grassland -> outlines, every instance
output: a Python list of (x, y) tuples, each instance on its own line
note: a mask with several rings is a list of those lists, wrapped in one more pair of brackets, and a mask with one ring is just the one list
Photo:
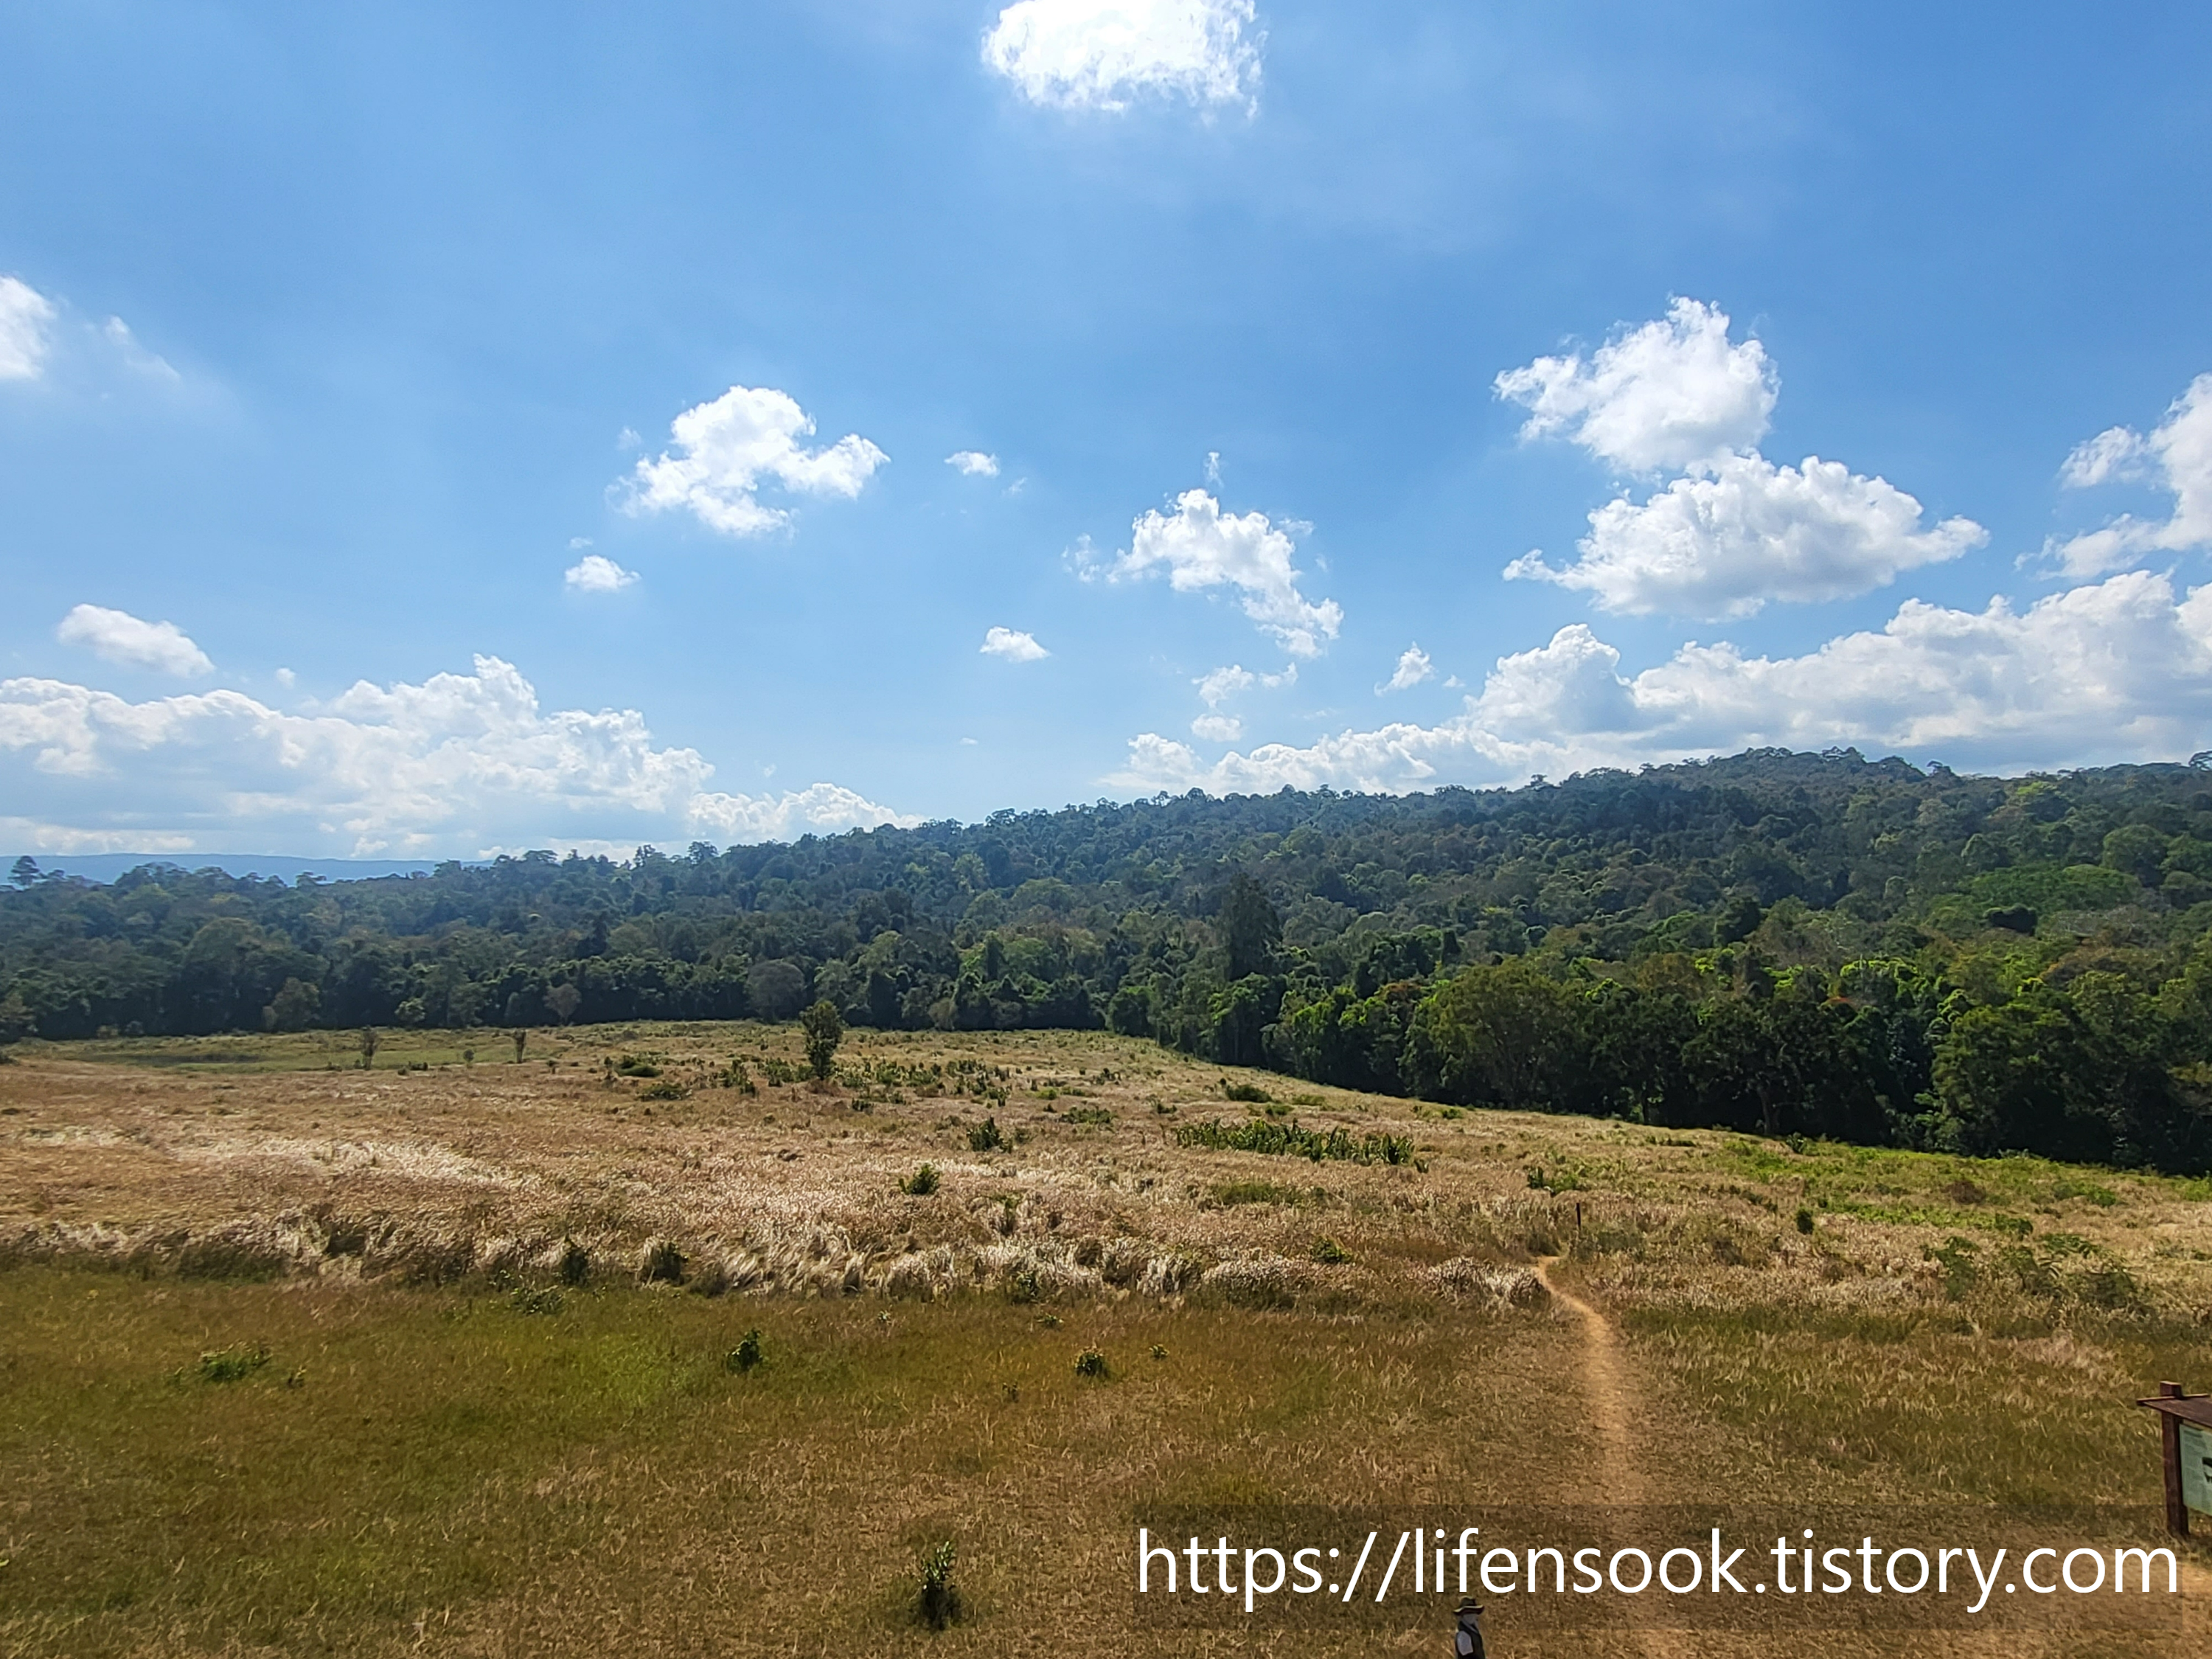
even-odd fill
[[(2147, 1537), (2158, 1518), (2155, 1431), (2129, 1402), (2165, 1377), (2212, 1387), (2212, 1220), (2203, 1185), (2015, 1158), (1987, 1163), (1528, 1115), (1450, 1112), (1199, 1066), (1144, 1043), (1071, 1034), (852, 1036), (833, 1085), (801, 1083), (791, 1028), (700, 1025), (538, 1033), (519, 1063), (505, 1042), (380, 1044), (373, 1066), (325, 1036), (27, 1046), (0, 1085), (0, 1651), (24, 1655), (1370, 1652), (1438, 1649), (1437, 1631), (1316, 1637), (1152, 1629), (1131, 1613), (1127, 1527), (1157, 1506), (1326, 1504), (1375, 1509), (1666, 1499), (1917, 1506), (2106, 1504)], [(2178, 1635), (1929, 1638), (1923, 1647), (1830, 1632), (1820, 1652), (2207, 1652), (2196, 1629)], [(1591, 1643), (1516, 1632), (1493, 1613), (1494, 1652), (1778, 1652), (1748, 1638), (1662, 1633)], [(1403, 1161), (1238, 1152), (1178, 1130), (1293, 1122), (1339, 1146), (1403, 1146)], [(942, 1539), (957, 1544), (963, 1618), (935, 1633), (913, 1616), (920, 1557)], [(732, 1364), (752, 1330), (762, 1363)]]

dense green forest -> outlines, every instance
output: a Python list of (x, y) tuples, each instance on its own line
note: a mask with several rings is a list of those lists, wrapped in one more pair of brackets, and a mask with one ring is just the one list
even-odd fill
[(640, 851), (628, 862), (535, 854), (405, 878), (291, 884), (152, 864), (102, 886), (19, 866), (0, 902), (0, 1039), (364, 1025), (530, 1026), (656, 1018), (787, 1018), (826, 999), (853, 1024), (885, 1028), (1109, 1027), (1219, 1060), (1383, 1092), (1790, 1134), (2204, 1170), (2212, 1155), (2212, 761), (1993, 779), (1859, 756), (1766, 750), (1702, 763), (1585, 775), (1510, 791), (1164, 798), (716, 850)]

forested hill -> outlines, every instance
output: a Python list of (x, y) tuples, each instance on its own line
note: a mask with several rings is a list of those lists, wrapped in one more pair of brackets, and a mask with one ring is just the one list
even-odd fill
[(666, 1018), (787, 1018), (818, 999), (874, 1027), (1109, 1026), (1221, 1060), (1384, 1091), (1760, 1130), (2201, 1169), (2212, 1164), (2212, 775), (2198, 762), (1999, 780), (1841, 752), (1769, 752), (1491, 792), (1158, 799), (727, 849), (641, 850), (628, 862), (537, 854), (409, 877), (344, 882), (240, 878), (152, 864), (100, 886), (20, 866), (0, 902), (0, 1037), (386, 1025), (533, 1025)]

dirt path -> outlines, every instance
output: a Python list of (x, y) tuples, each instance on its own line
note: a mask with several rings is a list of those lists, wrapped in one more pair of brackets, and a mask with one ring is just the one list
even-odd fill
[[(1617, 1331), (1602, 1312), (1562, 1286), (1550, 1271), (1561, 1258), (1540, 1259), (1535, 1271), (1557, 1304), (1576, 1317), (1583, 1330), (1583, 1384), (1607, 1473), (1603, 1501), (1627, 1509), (1650, 1502), (1649, 1484), (1637, 1448), (1636, 1424), (1641, 1401), (1629, 1375)], [(2198, 1633), (2205, 1617), (2201, 1609), (2212, 1604), (2212, 1577), (2193, 1559), (2185, 1559), (2181, 1567), (2188, 1634)], [(1649, 1659), (1690, 1659), (1700, 1651), (1693, 1637), (1680, 1632), (1644, 1631), (1635, 1634), (1636, 1649)], [(2002, 1650), (2009, 1653), (2025, 1650), (2016, 1643)]]
[[(1633, 1424), (1638, 1412), (1638, 1396), (1631, 1383), (1615, 1328), (1601, 1311), (1563, 1287), (1550, 1271), (1560, 1258), (1540, 1259), (1535, 1270), (1556, 1303), (1577, 1317), (1583, 1334), (1582, 1382), (1601, 1452), (1601, 1466), (1606, 1474), (1601, 1500), (1609, 1504), (1633, 1510), (1650, 1501), (1642, 1462), (1637, 1453)], [(1680, 1632), (1645, 1631), (1633, 1634), (1636, 1650), (1649, 1659), (1686, 1659), (1698, 1651), (1690, 1637)]]

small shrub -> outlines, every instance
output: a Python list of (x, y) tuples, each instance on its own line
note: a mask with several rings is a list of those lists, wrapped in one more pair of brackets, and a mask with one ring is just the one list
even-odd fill
[(201, 1381), (211, 1383), (229, 1383), (242, 1380), (267, 1364), (270, 1357), (268, 1347), (259, 1345), (240, 1345), (199, 1354), (196, 1370)]
[(1109, 1369), (1106, 1356), (1097, 1348), (1087, 1348), (1079, 1354), (1073, 1364), (1074, 1373), (1080, 1377), (1103, 1380), (1109, 1376)]
[(1041, 1277), (1036, 1266), (1028, 1266), (1018, 1269), (1009, 1274), (1006, 1282), (1006, 1292), (1009, 1301), (1018, 1304), (1033, 1304), (1042, 1299), (1043, 1291)]
[(980, 1153), (1010, 1148), (1011, 1144), (996, 1122), (994, 1116), (988, 1116), (981, 1124), (970, 1127), (966, 1133), (970, 1151)]
[(683, 1085), (672, 1079), (665, 1079), (648, 1083), (637, 1091), (637, 1097), (642, 1100), (655, 1101), (673, 1101), (686, 1098), (689, 1091)]
[(1317, 1239), (1311, 1252), (1312, 1261), (1323, 1265), (1340, 1265), (1349, 1263), (1354, 1259), (1350, 1251), (1333, 1237), (1323, 1237)]
[(1168, 1351), (1163, 1344), (1155, 1343), (1149, 1348), (1149, 1357), (1156, 1361), (1162, 1361), (1168, 1358)]
[(765, 1357), (761, 1333), (757, 1328), (747, 1331), (726, 1357), (726, 1368), (732, 1372), (746, 1373), (760, 1365)]
[(952, 1541), (945, 1539), (931, 1548), (922, 1556), (920, 1571), (919, 1610), (922, 1621), (933, 1630), (942, 1631), (958, 1620), (961, 1613), (961, 1595), (953, 1577), (956, 1563), (956, 1549)]
[(1103, 1127), (1111, 1125), (1113, 1119), (1110, 1111), (1101, 1107), (1079, 1107), (1068, 1109), (1063, 1115), (1063, 1121), (1073, 1124)]
[(559, 1289), (547, 1286), (519, 1288), (511, 1296), (511, 1304), (516, 1311), (527, 1315), (552, 1316), (562, 1312), (563, 1297)]
[(1242, 1103), (1264, 1104), (1270, 1103), (1273, 1098), (1267, 1091), (1255, 1085), (1246, 1083), (1231, 1083), (1224, 1078), (1220, 1085), (1224, 1099)]
[(939, 1172), (933, 1164), (924, 1163), (900, 1183), (899, 1191), (909, 1196), (929, 1196), (939, 1191), (941, 1182)]
[(561, 1283), (573, 1288), (583, 1286), (589, 1279), (592, 1264), (589, 1253), (573, 1238), (564, 1240), (557, 1270)]
[(1814, 1231), (1815, 1218), (1811, 1208), (1802, 1206), (1796, 1211), (1795, 1224), (1797, 1232), (1805, 1235), (1809, 1235)]
[(686, 1262), (684, 1255), (676, 1244), (665, 1239), (656, 1239), (648, 1243), (645, 1249), (641, 1269), (641, 1278), (644, 1282), (679, 1284), (683, 1281)]
[(614, 1069), (621, 1075), (642, 1079), (658, 1078), (660, 1067), (653, 1056), (624, 1052), (614, 1060)]

